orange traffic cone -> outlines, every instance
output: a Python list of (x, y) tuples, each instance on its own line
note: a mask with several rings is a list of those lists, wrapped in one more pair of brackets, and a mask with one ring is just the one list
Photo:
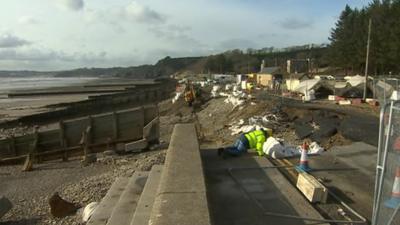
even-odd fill
[(307, 172), (312, 170), (311, 169), (308, 164), (308, 153), (307, 153), (309, 148), (308, 144), (305, 140), (302, 146), (302, 150), (301, 155), (300, 162), (299, 166), (295, 167), (299, 170)]
[(398, 167), (397, 168), (396, 173), (393, 186), (391, 197), (392, 198), (388, 200), (384, 203), (386, 207), (390, 208), (395, 209), (400, 205), (400, 166)]

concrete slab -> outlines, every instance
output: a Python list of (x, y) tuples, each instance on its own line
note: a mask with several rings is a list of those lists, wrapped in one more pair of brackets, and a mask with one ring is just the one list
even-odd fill
[(191, 192), (205, 192), (205, 186), (202, 165), (196, 131), (194, 124), (176, 124), (173, 132), (166, 157), (164, 170), (160, 185), (163, 187), (162, 192), (168, 193)]
[(129, 178), (124, 178), (120, 177), (122, 178), (117, 178), (99, 205), (95, 210), (92, 216), (88, 222), (87, 225), (106, 225), (109, 218), (114, 208), (116, 203), (119, 201), (121, 194), (125, 189), (125, 188), (129, 181)]
[(146, 139), (142, 139), (140, 140), (128, 143), (125, 144), (125, 151), (130, 152), (140, 152), (148, 146), (148, 143)]
[(208, 209), (205, 184), (204, 177), (197, 138), (197, 135), (194, 124), (177, 124), (174, 128), (171, 138), (160, 183), (160, 188), (158, 192), (151, 215), (149, 224), (156, 225), (172, 225), (183, 224), (210, 225), (209, 211)]
[[(250, 224), (254, 225), (277, 224), (312, 224), (316, 222), (299, 220), (270, 216), (264, 214), (266, 211), (275, 213), (314, 218), (319, 219), (324, 219), (301, 194), (294, 186), (289, 183), (277, 169), (260, 169), (258, 168), (273, 165), (268, 159), (250, 154), (224, 160), (217, 156), (216, 150), (202, 150), (201, 153), (204, 164), (208, 199), (209, 200), (210, 214), (213, 224), (224, 225), (245, 225)], [(227, 168), (238, 168), (229, 173)], [(258, 169), (238, 169), (249, 167)]]
[(151, 170), (144, 188), (139, 200), (133, 217), (130, 225), (144, 225), (149, 223), (150, 216), (159, 186), (163, 165), (154, 165)]
[[(372, 214), (373, 198), (374, 194), (375, 180), (376, 158), (377, 150), (375, 146), (360, 142), (356, 142), (347, 146), (337, 146), (319, 156), (309, 157), (309, 166), (315, 170), (310, 172), (314, 177), (322, 179), (324, 185), (332, 191), (345, 202), (366, 218), (370, 219)], [(329, 206), (319, 205), (323, 210), (330, 214), (332, 211)], [(300, 159), (290, 159), (289, 161), (296, 165)]]
[(107, 225), (129, 225), (133, 217), (137, 204), (146, 182), (148, 177), (149, 172), (142, 172), (138, 171), (140, 172), (135, 172), (131, 178), (129, 178), (129, 182), (126, 186), (113, 210), (109, 220), (108, 219)]

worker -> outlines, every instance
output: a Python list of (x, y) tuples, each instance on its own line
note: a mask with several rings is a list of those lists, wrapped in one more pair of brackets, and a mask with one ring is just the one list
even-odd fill
[(238, 156), (242, 154), (247, 152), (248, 149), (255, 149), (260, 157), (264, 155), (263, 149), (263, 145), (267, 138), (272, 135), (272, 131), (270, 130), (267, 131), (263, 129), (260, 130), (256, 130), (245, 133), (242, 133), (237, 140), (236, 140), (234, 145), (224, 148), (219, 148), (218, 151), (218, 155), (223, 157), (224, 159), (228, 156)]

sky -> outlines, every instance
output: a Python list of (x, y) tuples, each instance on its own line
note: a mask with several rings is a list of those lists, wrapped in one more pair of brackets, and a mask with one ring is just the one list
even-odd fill
[(43, 71), (72, 69), (83, 67), (100, 67), (131, 66), (156, 63), (160, 59), (166, 57), (200, 56), (219, 53), (231, 49), (239, 49), (271, 47), (284, 47), (296, 45), (328, 43), (329, 34), (345, 5), (359, 8), (368, 4), (368, 0), (3, 0), (0, 4), (0, 70), (39, 70)]

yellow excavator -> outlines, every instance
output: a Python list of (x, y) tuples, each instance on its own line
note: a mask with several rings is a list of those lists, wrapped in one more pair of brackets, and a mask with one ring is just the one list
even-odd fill
[(184, 93), (184, 98), (187, 104), (191, 107), (196, 98), (196, 93), (193, 86), (189, 81), (186, 85)]

